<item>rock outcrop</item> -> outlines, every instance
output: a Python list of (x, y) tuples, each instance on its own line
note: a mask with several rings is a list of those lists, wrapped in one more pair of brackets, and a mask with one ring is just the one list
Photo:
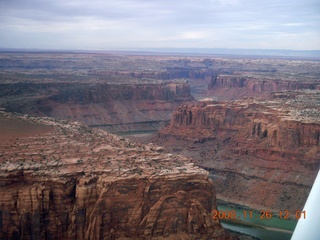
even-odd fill
[(211, 212), (216, 206), (213, 184), (206, 171), (199, 169), (185, 157), (164, 153), (162, 148), (151, 145), (139, 145), (97, 129), (91, 129), (81, 125), (49, 118), (37, 118), (24, 115), (23, 116), (0, 112), (1, 139), (0, 144), (0, 239), (173, 239), (232, 239), (224, 232), (219, 223), (212, 219)]
[(261, 97), (270, 98), (272, 92), (286, 91), (297, 90), (301, 90), (306, 89), (313, 90), (317, 89), (318, 81), (301, 79), (298, 76), (297, 79), (285, 78), (286, 79), (281, 78), (260, 76), (247, 76), (246, 74), (242, 75), (223, 75), (213, 76), (212, 77), (208, 85), (209, 94), (207, 95), (223, 100), (230, 100), (241, 99), (245, 97)]
[(168, 80), (181, 79), (207, 79), (209, 80), (215, 73), (215, 71), (207, 69), (202, 69), (198, 67), (193, 67), (189, 66), (191, 67), (167, 67), (164, 69), (160, 71), (109, 71), (101, 72), (97, 73), (98, 76), (109, 75), (114, 76), (131, 78), (146, 79)]
[(168, 122), (173, 111), (176, 108), (183, 102), (192, 102), (193, 98), (190, 94), (190, 88), (186, 83), (180, 82), (171, 82), (155, 84), (119, 84), (97, 83), (65, 83), (8, 83), (0, 85), (0, 105), (5, 108), (11, 111), (38, 116), (48, 116), (61, 119), (76, 121), (89, 125), (102, 127), (114, 132), (148, 130), (155, 130), (164, 125)]
[(196, 159), (198, 164), (210, 171), (217, 185), (218, 198), (258, 208), (269, 208), (275, 211), (283, 209), (289, 209), (293, 212), (303, 207), (320, 165), (320, 152), (319, 91), (309, 92), (292, 92), (274, 93), (272, 101), (266, 101), (250, 99), (230, 103), (224, 102), (202, 102), (192, 105), (183, 105), (174, 113), (169, 126), (160, 131), (155, 141), (166, 146), (173, 151), (179, 152)]
[(296, 90), (309, 89), (313, 90), (317, 88), (318, 83), (314, 81), (310, 81), (286, 80), (270, 79), (263, 77), (259, 79), (253, 77), (249, 77), (233, 75), (219, 75), (212, 78), (208, 86), (209, 89), (226, 88), (245, 88), (250, 91), (263, 92), (276, 92), (290, 90)]

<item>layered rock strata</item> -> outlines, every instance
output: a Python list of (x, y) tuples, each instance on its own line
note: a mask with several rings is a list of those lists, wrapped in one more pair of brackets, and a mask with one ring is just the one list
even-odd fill
[(306, 92), (290, 92), (274, 93), (272, 101), (266, 101), (250, 99), (230, 103), (226, 102), (202, 102), (192, 105), (183, 105), (174, 113), (169, 126), (160, 131), (155, 141), (166, 146), (173, 151), (190, 156), (197, 160), (197, 164), (209, 170), (213, 179), (217, 184), (217, 191), (219, 198), (232, 202), (260, 208), (269, 208), (275, 211), (288, 209), (293, 212), (303, 207), (320, 165), (320, 126), (319, 91), (310, 91)]
[(246, 97), (259, 97), (270, 98), (272, 92), (286, 91), (290, 90), (301, 90), (306, 89), (313, 90), (317, 89), (319, 83), (313, 79), (309, 80), (301, 79), (297, 75), (296, 79), (288, 78), (282, 78), (262, 76), (249, 76), (253, 74), (232, 75), (228, 75), (223, 74), (216, 76), (212, 76), (210, 81), (208, 85), (208, 96), (211, 96), (221, 100), (231, 100), (242, 99)]
[(213, 76), (208, 86), (209, 89), (224, 88), (245, 88), (251, 91), (262, 92), (275, 92), (289, 90), (316, 89), (318, 82), (314, 81), (302, 81), (289, 79), (285, 80), (281, 79), (274, 79), (263, 77), (259, 78), (242, 76), (240, 75), (221, 75), (217, 76)]
[(230, 239), (218, 223), (212, 219), (211, 212), (216, 206), (213, 184), (208, 178), (207, 172), (197, 167), (186, 158), (182, 156), (163, 153), (163, 149), (152, 145), (139, 145), (97, 129), (91, 129), (81, 125), (49, 118), (35, 118), (27, 115), (23, 116), (0, 112), (1, 141), (0, 146), (0, 239), (164, 239)]
[(143, 84), (118, 84), (96, 83), (68, 83), (6, 83), (0, 85), (0, 106), (12, 111), (39, 116), (48, 116), (61, 119), (76, 121), (92, 126), (101, 127), (111, 131), (116, 132), (155, 130), (167, 124), (174, 109), (178, 107), (182, 102), (192, 102), (193, 99), (190, 94), (190, 88), (186, 83), (180, 82), (175, 83)]

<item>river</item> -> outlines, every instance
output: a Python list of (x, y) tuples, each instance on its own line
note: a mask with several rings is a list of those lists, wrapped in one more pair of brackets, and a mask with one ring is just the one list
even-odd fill
[[(229, 211), (233, 210), (236, 211), (237, 217), (237, 221), (227, 220), (220, 219), (222, 226), (227, 229), (237, 232), (243, 233), (257, 238), (261, 240), (290, 240), (294, 229), (297, 223), (297, 220), (289, 220), (281, 219), (277, 216), (273, 216), (270, 220), (265, 217), (261, 219), (261, 214), (257, 211), (253, 211), (251, 216), (250, 209), (229, 203), (224, 202), (218, 204), (218, 210), (223, 211)], [(132, 140), (141, 139), (150, 137), (155, 131), (134, 131), (132, 132), (127, 132), (117, 133), (119, 136), (128, 138)], [(243, 217), (245, 210), (247, 217), (245, 218)]]
[[(263, 240), (290, 240), (294, 229), (297, 223), (297, 220), (290, 219), (286, 220), (287, 219), (280, 218), (274, 214), (272, 216), (269, 220), (264, 215), (261, 219), (261, 213), (257, 211), (252, 211), (250, 214), (250, 209), (238, 206), (232, 204), (224, 203), (222, 204), (218, 204), (218, 210), (227, 212), (232, 210), (236, 211), (236, 221), (222, 219), (220, 220), (223, 227), (230, 230), (246, 234), (257, 238)], [(246, 218), (244, 218), (244, 210), (245, 212)]]

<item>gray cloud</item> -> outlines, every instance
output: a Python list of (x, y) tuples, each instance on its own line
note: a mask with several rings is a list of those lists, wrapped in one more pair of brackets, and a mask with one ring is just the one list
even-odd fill
[(0, 47), (61, 48), (73, 48), (106, 49), (113, 48), (158, 47), (195, 47), (218, 48), (222, 47), (235, 48), (261, 48), (312, 49), (320, 49), (320, 0), (266, 0), (262, 1), (250, 0), (203, 0), (199, 1), (183, 0), (116, 0), (111, 1), (97, 0), (57, 0), (53, 1), (41, 0), (1, 0), (0, 5)]

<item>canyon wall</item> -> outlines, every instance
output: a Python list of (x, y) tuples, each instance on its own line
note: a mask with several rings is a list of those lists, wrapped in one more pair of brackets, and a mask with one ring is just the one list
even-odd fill
[(232, 239), (221, 227), (219, 222), (213, 219), (211, 213), (216, 207), (215, 190), (207, 172), (197, 167), (185, 157), (163, 153), (163, 149), (152, 145), (139, 145), (97, 129), (91, 129), (85, 126), (49, 118), (37, 118), (0, 112), (0, 128), (2, 132), (0, 146), (1, 153), (0, 162), (0, 239)]
[[(242, 101), (236, 101), (232, 103), (220, 102), (202, 102), (191, 105), (183, 105), (175, 111), (169, 126), (161, 130), (154, 141), (165, 146), (171, 150), (194, 158), (197, 164), (210, 171), (212, 177), (217, 184), (218, 198), (232, 202), (246, 205), (257, 208), (269, 208), (275, 211), (287, 208), (293, 212), (303, 207), (320, 165), (320, 132), (319, 113), (317, 101), (319, 93), (312, 93), (303, 97), (296, 93), (292, 93), (291, 107), (287, 98), (284, 100), (275, 95), (273, 101), (261, 101), (249, 99)], [(308, 103), (308, 106), (300, 103), (304, 101)]]
[(80, 174), (71, 174), (62, 178), (36, 177), (22, 171), (18, 171), (0, 179), (2, 196), (0, 200), (1, 206), (1, 224), (0, 233), (1, 239), (137, 239), (149, 239), (160, 236), (167, 237), (176, 234), (185, 239), (192, 239), (196, 236), (223, 236), (223, 230), (211, 220), (211, 210), (214, 203), (212, 183), (203, 175), (176, 176), (147, 178), (108, 179), (106, 176), (86, 177)]
[(302, 122), (279, 115), (279, 112), (260, 105), (255, 103), (248, 104), (239, 102), (232, 104), (215, 102), (213, 103), (202, 102), (195, 105), (183, 105), (174, 112), (172, 119), (168, 128), (175, 132), (180, 131), (175, 129), (183, 128), (187, 131), (195, 131), (193, 137), (199, 136), (199, 139), (207, 137), (219, 136), (225, 132), (236, 132), (241, 135), (248, 136), (255, 141), (258, 140), (265, 146), (276, 147), (280, 149), (294, 149), (298, 147), (308, 147), (319, 146), (320, 126), (318, 123), (314, 123)]
[(257, 77), (258, 76), (253, 77), (242, 75), (221, 75), (217, 76), (213, 76), (208, 84), (208, 88), (210, 95), (214, 96), (216, 92), (219, 97), (219, 89), (221, 92), (221, 89), (231, 90), (230, 95), (235, 95), (231, 91), (237, 92), (238, 95), (241, 95), (241, 91), (246, 92), (246, 96), (261, 96), (261, 93), (264, 93), (264, 97), (272, 92), (276, 92), (289, 90), (296, 90), (309, 89), (313, 90), (317, 88), (318, 81), (312, 81), (301, 79), (298, 76), (297, 79), (288, 78), (284, 79), (275, 77), (269, 78), (265, 76)]
[(186, 83), (182, 83), (166, 82), (168, 83), (150, 84), (118, 84), (96, 83), (15, 83), (1, 84), (0, 89), (1, 97), (0, 102), (0, 106), (5, 108), (11, 111), (30, 114), (37, 116), (48, 116), (63, 119), (81, 122), (88, 125), (102, 127), (112, 131), (120, 131), (155, 130), (164, 125), (168, 122), (173, 111), (177, 107), (183, 102), (189, 102), (193, 101), (189, 87)]
[(144, 78), (149, 79), (167, 80), (182, 79), (209, 79), (214, 75), (216, 74), (214, 70), (208, 69), (203, 69), (195, 67), (166, 67), (166, 68), (159, 71), (125, 71), (121, 70), (115, 71), (101, 71), (96, 75), (102, 77), (107, 75), (122, 77), (142, 79)]

